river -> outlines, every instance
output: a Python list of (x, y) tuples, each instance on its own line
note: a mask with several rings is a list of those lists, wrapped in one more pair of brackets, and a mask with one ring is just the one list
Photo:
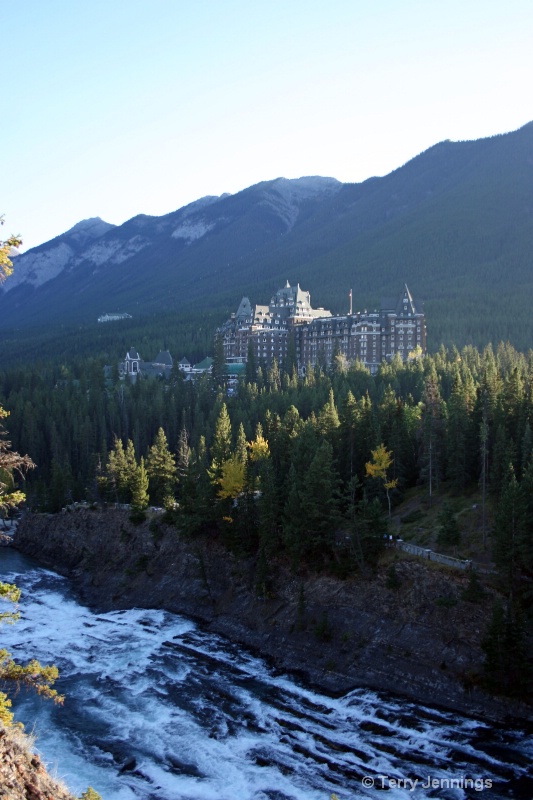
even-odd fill
[(270, 668), (266, 663), (224, 639), (204, 632), (191, 620), (160, 610), (138, 609), (99, 613), (80, 604), (67, 579), (47, 570), (10, 548), (0, 550), (0, 577), (22, 588), (21, 620), (14, 626), (2, 626), (0, 643), (22, 661), (36, 656), (42, 663), (56, 663), (62, 674), (57, 688), (67, 696), (63, 708), (23, 693), (14, 699), (15, 716), (37, 735), (37, 747), (52, 773), (63, 779), (76, 795), (91, 785), (107, 800), (330, 800), (333, 793), (341, 800), (387, 796), (390, 800), (432, 798), (440, 800), (533, 798), (533, 743), (529, 731), (496, 727), (481, 721), (365, 690), (352, 691), (337, 699), (323, 695)]

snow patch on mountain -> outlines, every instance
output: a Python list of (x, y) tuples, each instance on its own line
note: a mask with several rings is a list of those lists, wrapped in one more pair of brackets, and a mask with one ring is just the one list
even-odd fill
[(171, 233), (172, 238), (181, 239), (185, 239), (188, 244), (203, 237), (207, 233), (215, 227), (214, 223), (208, 223), (202, 219), (195, 220), (186, 220)]
[(91, 261), (96, 267), (106, 263), (120, 264), (150, 245), (150, 241), (144, 237), (137, 235), (125, 242), (119, 239), (108, 239), (105, 241), (96, 242), (83, 252), (73, 263), (76, 265), (85, 261)]
[(30, 251), (17, 257), (16, 269), (10, 277), (6, 279), (3, 290), (7, 292), (21, 284), (28, 284), (34, 287), (38, 287), (57, 276), (64, 268), (72, 257), (74, 250), (64, 242), (60, 242), (56, 246), (40, 251)]
[(289, 232), (293, 227), (299, 215), (301, 204), (306, 201), (338, 192), (342, 186), (342, 183), (332, 178), (325, 178), (317, 176), (309, 176), (296, 179), (290, 179), (280, 178), (272, 182), (266, 190), (264, 204), (272, 208), (285, 223)]

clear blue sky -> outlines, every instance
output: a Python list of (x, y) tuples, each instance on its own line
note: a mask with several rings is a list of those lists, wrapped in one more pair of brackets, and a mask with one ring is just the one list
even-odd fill
[(56, 236), (83, 218), (98, 216), (117, 225), (139, 213), (163, 215), (207, 194), (233, 193), (262, 180), (320, 174), (351, 183), (387, 173), (442, 139), (474, 139), (514, 130), (532, 119), (533, 3), (527, 0), (164, 0), (1, 0), (2, 62), (2, 122), (0, 128), (0, 213), (7, 215), (3, 234), (22, 233), (26, 249)]

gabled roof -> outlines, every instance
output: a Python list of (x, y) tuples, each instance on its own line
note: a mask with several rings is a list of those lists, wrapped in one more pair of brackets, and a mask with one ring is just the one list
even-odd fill
[(131, 347), (126, 356), (127, 359), (134, 360), (140, 360), (141, 358), (135, 347)]
[(406, 314), (415, 314), (416, 312), (413, 300), (409, 290), (406, 284), (404, 284), (404, 288), (400, 295), (396, 309), (396, 313), (399, 315)]
[(194, 364), (194, 369), (197, 370), (208, 371), (211, 367), (213, 362), (213, 358), (207, 357), (204, 359), (199, 363), (195, 365)]
[(152, 363), (172, 367), (173, 363), (172, 357), (168, 350), (164, 351), (160, 351), (157, 356)]
[(248, 297), (243, 297), (237, 310), (236, 315), (237, 320), (244, 318), (251, 318), (252, 314), (252, 310), (250, 301)]

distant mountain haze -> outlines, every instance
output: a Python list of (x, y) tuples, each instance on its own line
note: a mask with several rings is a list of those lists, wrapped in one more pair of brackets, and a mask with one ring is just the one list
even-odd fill
[(430, 348), (446, 342), (482, 344), (509, 339), (519, 348), (531, 347), (530, 309), (533, 301), (533, 122), (517, 131), (477, 141), (440, 142), (385, 177), (372, 178), (360, 184), (346, 184), (326, 177), (279, 178), (254, 185), (234, 195), (206, 197), (160, 218), (140, 215), (117, 227), (96, 218), (83, 221), (56, 238), (15, 258), (15, 270), (0, 292), (0, 329), (57, 323), (93, 323), (105, 311), (125, 311), (136, 317), (157, 312), (219, 310), (223, 316), (237, 307), (243, 294), (254, 302), (267, 303), (273, 292), (288, 280), (310, 291), (313, 304), (339, 313), (347, 311), (352, 288), (354, 309), (378, 307), (382, 296), (396, 294), (406, 282), (419, 306), (425, 307)]

